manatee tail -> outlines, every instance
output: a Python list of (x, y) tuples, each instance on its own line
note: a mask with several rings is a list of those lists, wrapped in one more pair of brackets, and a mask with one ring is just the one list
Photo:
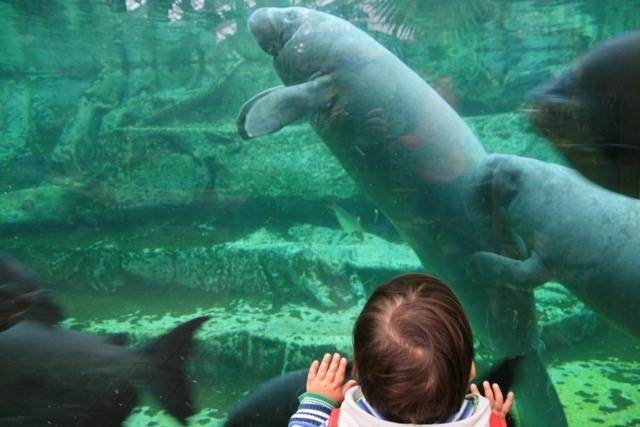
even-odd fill
[(188, 358), (194, 346), (193, 335), (197, 330), (210, 316), (201, 316), (182, 324), (166, 334), (158, 338), (142, 349), (150, 363), (152, 375), (147, 382), (147, 388), (170, 414), (184, 424), (187, 418), (195, 413), (191, 398), (191, 393), (186, 380), (185, 369)]

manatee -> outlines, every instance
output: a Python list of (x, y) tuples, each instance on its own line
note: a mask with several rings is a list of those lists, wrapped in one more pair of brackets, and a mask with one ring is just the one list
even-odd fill
[(469, 193), (480, 200), (473, 205), (482, 206), (477, 211), (488, 228), (497, 235), (518, 235), (526, 249), (527, 256), (519, 258), (504, 255), (499, 248), (495, 252), (481, 251), (473, 255), (470, 261), (471, 275), (482, 283), (492, 282), (528, 291), (549, 280), (557, 280), (565, 286), (578, 298), (608, 321), (635, 337), (640, 337), (640, 233), (640, 200), (624, 196), (595, 185), (570, 168), (523, 157), (496, 154), (485, 158), (476, 172), (477, 190)]
[(531, 95), (531, 107), (530, 116), (535, 126), (554, 143), (557, 148), (565, 155), (570, 164), (592, 181), (611, 190), (635, 197), (640, 197), (640, 77), (640, 31), (620, 36), (596, 46), (561, 76), (536, 88)]
[[(558, 397), (539, 356), (534, 301), (532, 292), (475, 283), (467, 274), (467, 262), (472, 254), (490, 248), (490, 241), (477, 232), (465, 202), (465, 193), (475, 170), (488, 154), (462, 119), (423, 79), (367, 34), (346, 21), (331, 15), (303, 8), (259, 8), (249, 18), (250, 29), (262, 49), (273, 56), (273, 64), (284, 85), (271, 88), (256, 95), (245, 104), (238, 117), (239, 134), (246, 139), (267, 135), (301, 119), (306, 119), (357, 184), (390, 220), (414, 250), (430, 273), (438, 276), (452, 287), (462, 302), (472, 322), (476, 336), (497, 361), (517, 358), (529, 374), (514, 379), (523, 426), (565, 426), (566, 422)], [(518, 242), (511, 244), (514, 256), (522, 256)]]

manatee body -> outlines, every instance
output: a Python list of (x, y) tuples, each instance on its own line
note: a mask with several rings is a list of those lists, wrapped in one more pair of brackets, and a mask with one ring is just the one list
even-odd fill
[(487, 248), (487, 243), (471, 221), (464, 198), (465, 191), (476, 168), (486, 155), (485, 150), (461, 118), (429, 85), (391, 53), (364, 32), (342, 19), (320, 12), (295, 7), (257, 9), (250, 18), (249, 26), (259, 45), (273, 56), (275, 68), (284, 85), (268, 89), (249, 100), (241, 110), (238, 120), (239, 133), (246, 139), (271, 133), (304, 117), (355, 181), (372, 199), (416, 252), (427, 269), (450, 284), (461, 300), (482, 343), (499, 360), (527, 355), (521, 359), (527, 370), (541, 375), (518, 378), (514, 383), (523, 420), (523, 426), (564, 426), (566, 422), (556, 394), (536, 350), (536, 330), (534, 301), (531, 293), (474, 283), (467, 274), (466, 265), (471, 254)]
[(640, 32), (632, 32), (603, 43), (589, 52), (562, 76), (535, 89), (531, 96), (532, 109), (531, 118), (536, 127), (551, 140), (566, 157), (570, 164), (591, 180), (609, 189), (634, 197), (640, 197)]
[(496, 252), (482, 251), (471, 258), (470, 267), (479, 280), (506, 284), (525, 290), (530, 290), (546, 281), (557, 280), (568, 288), (573, 294), (603, 317), (635, 337), (640, 337), (640, 224), (640, 200), (624, 196), (594, 185), (572, 169), (532, 159), (506, 155), (490, 155), (483, 161), (477, 172), (475, 197), (481, 198), (483, 220), (493, 233), (507, 235), (514, 233), (521, 239), (528, 257), (515, 258)]

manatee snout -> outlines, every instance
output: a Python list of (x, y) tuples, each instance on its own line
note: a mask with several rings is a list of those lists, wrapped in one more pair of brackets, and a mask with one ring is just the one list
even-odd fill
[(306, 9), (298, 7), (282, 8), (274, 8), (266, 7), (264, 8), (259, 8), (250, 15), (248, 22), (249, 29), (262, 49), (273, 56), (277, 55), (297, 30), (302, 24), (307, 14)]
[(271, 17), (271, 12), (270, 8), (262, 8), (258, 9), (250, 15), (248, 22), (249, 29), (254, 36), (260, 47), (266, 52), (272, 55), (276, 55), (281, 49), (283, 45), (281, 35), (277, 30)]

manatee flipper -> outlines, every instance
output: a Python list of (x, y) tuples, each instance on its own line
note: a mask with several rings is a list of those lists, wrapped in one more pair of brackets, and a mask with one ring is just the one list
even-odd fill
[(245, 103), (237, 119), (238, 130), (243, 139), (249, 139), (273, 133), (289, 124), (305, 117), (325, 103), (326, 84), (330, 81), (328, 77), (321, 77), (301, 84), (289, 86), (280, 86), (268, 89), (258, 94)]
[(535, 252), (528, 258), (524, 260), (519, 260), (490, 252), (481, 251), (473, 254), (470, 258), (468, 267), (469, 275), (478, 282), (490, 285), (492, 284), (513, 287), (520, 290), (529, 291), (551, 279), (551, 272), (547, 269), (539, 255)]

